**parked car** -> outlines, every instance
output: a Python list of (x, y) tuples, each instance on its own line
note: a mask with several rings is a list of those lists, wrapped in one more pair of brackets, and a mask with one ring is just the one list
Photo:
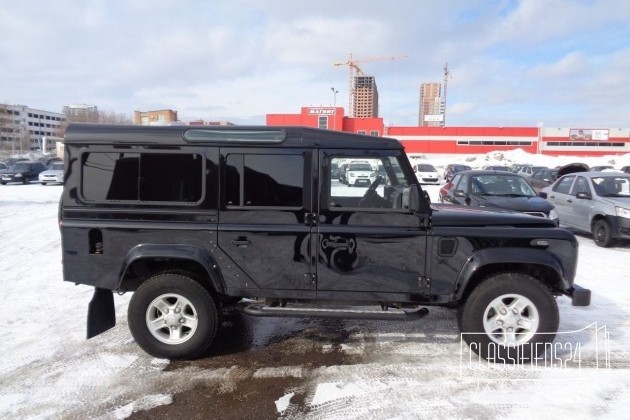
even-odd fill
[(413, 165), (414, 171), (418, 180), (422, 184), (439, 184), (440, 178), (437, 169), (433, 165), (426, 163), (419, 163)]
[(363, 186), (368, 187), (372, 185), (376, 178), (376, 172), (373, 170), (371, 165), (366, 161), (356, 161), (350, 163), (347, 168), (346, 173), (347, 186)]
[(510, 167), (502, 165), (485, 165), (487, 166), (483, 166), (482, 169), (487, 170), (507, 171), (510, 171)]
[(470, 170), (472, 169), (470, 166), (462, 164), (448, 164), (445, 168), (444, 174), (443, 177), (446, 181), (446, 182), (450, 182), (455, 174), (462, 171)]
[(453, 180), (440, 189), (439, 198), (442, 203), (447, 203), (494, 209), (516, 211), (534, 216), (549, 218), (558, 224), (558, 215), (551, 203), (538, 196), (536, 192), (522, 176), (511, 172), (497, 171), (471, 170), (456, 174)]
[(590, 168), (591, 173), (592, 172), (611, 171), (615, 171), (615, 168), (611, 165), (601, 165), (599, 166), (594, 166)]
[(521, 164), (515, 163), (511, 165), (510, 166), (510, 170), (515, 173), (518, 173), (522, 167), (523, 168), (525, 166), (533, 166), (530, 164)]
[(29, 159), (25, 158), (9, 158), (2, 162), (8, 167), (10, 167), (14, 165), (15, 163), (23, 161), (30, 161)]
[[(137, 126), (70, 124), (64, 134), (66, 179), (58, 209), (63, 273), (70, 294), (77, 291), (68, 284), (82, 284), (95, 287), (87, 312), (87, 337), (93, 337), (116, 325), (114, 293), (133, 292), (127, 307), (127, 323), (136, 344), (157, 358), (184, 359), (206, 355), (218, 335), (223, 309), (238, 304), (248, 316), (277, 316), (412, 320), (426, 316), (431, 305), (457, 308), (457, 324), (470, 350), (489, 360), (504, 363), (519, 363), (541, 357), (553, 341), (559, 325), (558, 296), (569, 295), (574, 305), (589, 306), (591, 292), (574, 283), (578, 256), (576, 236), (546, 219), (453, 206), (434, 209), (416, 179), (402, 144), (394, 139), (306, 128), (285, 126), (239, 127)], [(377, 179), (362, 192), (329, 182), (329, 162), (350, 156), (381, 163), (391, 180)]]
[(557, 179), (558, 169), (540, 169), (535, 172), (531, 176), (528, 181), (533, 188), (538, 193), (544, 188), (550, 185)]
[(592, 233), (594, 242), (600, 247), (608, 247), (612, 245), (619, 239), (630, 240), (630, 175), (618, 172), (581, 172), (563, 175), (552, 185), (544, 189), (539, 195), (555, 205), (562, 224), (580, 231)]
[(39, 174), (39, 178), (40, 184), (44, 186), (50, 183), (64, 183), (64, 166), (63, 161), (60, 162), (54, 161), (47, 167), (49, 168)]
[(522, 176), (526, 179), (529, 180), (533, 174), (534, 173), (538, 170), (543, 169), (550, 169), (544, 166), (523, 166), (517, 173)]
[(38, 180), (39, 173), (45, 170), (45, 166), (41, 162), (19, 161), (9, 168), (4, 170), (0, 171), (0, 184), (5, 185), (11, 182), (17, 182), (27, 184), (34, 180)]

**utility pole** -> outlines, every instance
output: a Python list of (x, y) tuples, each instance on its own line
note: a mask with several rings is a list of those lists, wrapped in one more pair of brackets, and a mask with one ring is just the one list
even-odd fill
[(450, 72), (448, 69), (448, 63), (446, 62), (444, 67), (443, 68), (443, 75), (444, 79), (443, 84), (444, 84), (443, 103), (443, 115), (442, 126), (444, 127), (446, 124), (446, 109), (447, 89), (447, 85), (448, 79), (452, 77), (451, 76)]

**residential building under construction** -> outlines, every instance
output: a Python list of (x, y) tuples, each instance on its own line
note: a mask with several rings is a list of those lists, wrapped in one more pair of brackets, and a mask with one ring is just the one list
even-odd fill
[(373, 76), (368, 76), (362, 75), (354, 77), (354, 91), (353, 112), (353, 116), (357, 118), (374, 118), (378, 117), (378, 91), (375, 79)]

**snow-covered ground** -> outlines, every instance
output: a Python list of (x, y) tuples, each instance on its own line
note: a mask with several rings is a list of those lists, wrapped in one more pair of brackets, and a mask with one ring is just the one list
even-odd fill
[[(308, 416), (296, 409), (292, 400), (296, 389), (288, 389), (272, 401), (283, 418), (592, 418), (629, 419), (630, 384), (630, 271), (625, 263), (630, 259), (630, 244), (607, 249), (597, 248), (590, 237), (579, 235), (580, 255), (576, 283), (593, 291), (590, 307), (572, 307), (568, 298), (559, 298), (561, 320), (557, 356), (548, 366), (508, 366), (471, 362), (468, 351), (462, 351), (451, 310), (433, 309), (428, 319), (388, 328), (374, 322), (366, 328), (348, 322), (349, 339), (337, 351), (362, 356), (362, 363), (337, 365), (276, 367), (251, 371), (250, 365), (216, 369), (191, 366), (184, 369), (167, 370), (169, 362), (149, 356), (136, 346), (127, 328), (126, 311), (129, 295), (116, 296), (117, 327), (90, 340), (85, 340), (85, 321), (92, 288), (63, 282), (56, 208), (62, 187), (33, 184), (0, 186), (0, 340), (3, 357), (0, 366), (0, 418), (124, 418), (140, 410), (171, 404), (175, 395), (202, 383), (220, 385), (236, 376), (248, 379), (273, 376), (302, 379), (305, 384)], [(547, 158), (516, 152), (469, 158), (425, 158), (437, 166), (464, 160), (473, 166), (516, 161), (554, 166), (578, 160), (592, 165), (614, 163), (615, 168), (629, 164), (630, 157), (589, 159), (575, 158)], [(324, 352), (332, 348), (324, 339), (318, 344)], [(437, 185), (426, 188), (437, 201)]]

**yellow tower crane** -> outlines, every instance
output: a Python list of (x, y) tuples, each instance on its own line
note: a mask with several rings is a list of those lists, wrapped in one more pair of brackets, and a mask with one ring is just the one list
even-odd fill
[(348, 110), (349, 115), (353, 116), (353, 107), (355, 92), (353, 83), (356, 76), (361, 76), (365, 75), (359, 66), (359, 63), (378, 61), (393, 60), (405, 58), (407, 57), (406, 55), (392, 56), (386, 56), (370, 57), (356, 60), (350, 52), (348, 61), (338, 61), (332, 64), (336, 66), (348, 66), (349, 72), (349, 87), (348, 91), (349, 95)]

